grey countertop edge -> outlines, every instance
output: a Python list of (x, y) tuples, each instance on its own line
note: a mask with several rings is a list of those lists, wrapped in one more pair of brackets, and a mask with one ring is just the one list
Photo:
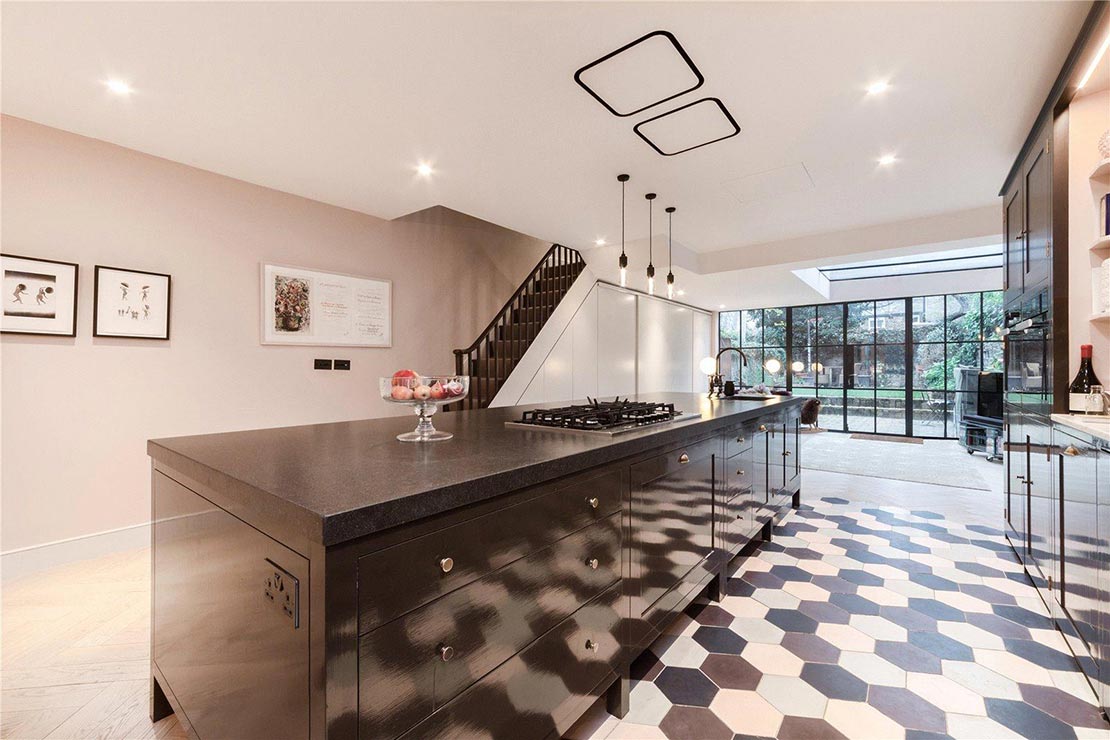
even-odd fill
[(648, 451), (679, 443), (692, 437), (707, 436), (713, 432), (751, 419), (772, 411), (802, 404), (804, 397), (778, 397), (776, 404), (746, 409), (710, 419), (693, 419), (616, 438), (613, 444), (426, 491), (395, 499), (341, 512), (322, 514), (300, 506), (282, 497), (247, 483), (164, 446), (157, 440), (148, 440), (147, 450), (150, 457), (215, 490), (234, 490), (236, 501), (254, 500), (243, 506), (259, 505), (298, 522), (299, 528), (309, 539), (329, 547), (474, 504), (526, 487), (535, 485)]
[[(1105, 423), (1099, 424), (1089, 422), (1089, 417), (1078, 415), (1053, 413), (1050, 418), (1053, 422), (1095, 438), (1106, 444), (1110, 444), (1110, 424)], [(1099, 418), (1109, 418), (1104, 416)]]

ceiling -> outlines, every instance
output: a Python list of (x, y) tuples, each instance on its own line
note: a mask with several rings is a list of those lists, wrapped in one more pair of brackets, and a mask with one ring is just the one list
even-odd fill
[[(620, 239), (618, 172), (629, 172), (629, 239), (647, 236), (646, 191), (658, 192), (655, 233), (662, 234), (663, 207), (674, 204), (676, 242), (696, 254), (990, 205), (1086, 15), (1087, 2), (762, 3), (6, 3), (2, 7), (2, 112), (274, 188), (391, 219), (437, 203), (541, 238), (579, 247)], [(576, 69), (654, 30), (673, 32), (706, 80), (699, 89), (629, 117), (612, 115), (572, 79)], [(663, 157), (632, 131), (635, 124), (704, 97), (720, 98), (743, 131), (737, 136), (677, 156)], [(135, 93), (123, 99), (106, 91), (102, 81), (116, 77), (131, 83)], [(867, 85), (889, 79), (889, 92), (868, 97)], [(431, 178), (416, 176), (420, 161), (435, 167)], [(880, 168), (878, 156), (896, 154), (896, 164)]]

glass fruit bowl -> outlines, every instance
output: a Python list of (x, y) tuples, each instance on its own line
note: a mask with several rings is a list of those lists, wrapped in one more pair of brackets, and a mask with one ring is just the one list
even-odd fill
[(414, 431), (398, 435), (396, 439), (406, 442), (440, 441), (452, 439), (453, 433), (437, 431), (431, 423), (431, 418), (440, 406), (462, 400), (467, 395), (469, 388), (469, 377), (456, 375), (436, 376), (415, 375), (407, 377), (382, 377), (379, 381), (381, 397), (389, 403), (411, 406), (420, 419)]

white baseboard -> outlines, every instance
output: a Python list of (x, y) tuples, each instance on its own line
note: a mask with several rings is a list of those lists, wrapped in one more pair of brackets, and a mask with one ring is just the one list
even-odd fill
[(150, 523), (143, 523), (116, 529), (9, 551), (0, 554), (0, 580), (7, 581), (58, 566), (123, 551), (150, 546)]

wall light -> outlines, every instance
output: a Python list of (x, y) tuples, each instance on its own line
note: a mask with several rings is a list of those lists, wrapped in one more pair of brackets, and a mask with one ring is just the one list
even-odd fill
[(424, 177), (429, 177), (435, 172), (430, 164), (422, 162), (416, 167), (416, 171), (419, 176)]
[(1110, 35), (1109, 33), (1101, 45), (1093, 61), (1078, 84), (1077, 89), (1083, 88), (1093, 75), (1110, 45)]
[(601, 247), (606, 245), (606, 240), (602, 237), (603, 238), (598, 238), (594, 241), (595, 246)]
[(889, 81), (883, 80), (872, 82), (867, 88), (867, 94), (872, 96), (881, 94), (887, 91), (890, 87)]
[(889, 166), (893, 164), (897, 161), (897, 157), (893, 154), (886, 154), (879, 157), (877, 161), (880, 166)]

